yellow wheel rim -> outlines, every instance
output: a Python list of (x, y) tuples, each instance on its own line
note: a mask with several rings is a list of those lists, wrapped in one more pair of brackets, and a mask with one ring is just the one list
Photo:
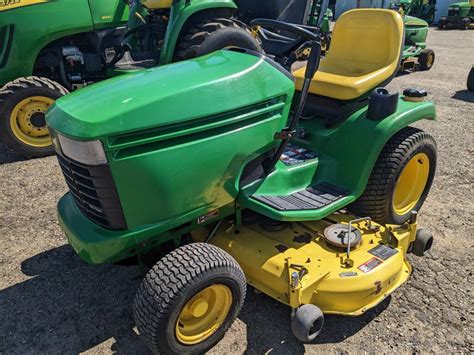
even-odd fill
[(395, 212), (399, 215), (403, 215), (412, 210), (416, 206), (424, 191), (428, 180), (430, 169), (430, 162), (428, 156), (424, 153), (419, 153), (412, 157), (401, 173), (395, 187), (393, 199), (393, 207)]
[(222, 324), (225, 320), (230, 310), (232, 302), (232, 292), (227, 286), (220, 284), (215, 284), (204, 289), (190, 299), (183, 308), (178, 318), (176, 325), (176, 337), (182, 344), (191, 345), (199, 343), (210, 337)]
[(432, 54), (430, 54), (427, 59), (427, 64), (430, 68), (431, 67), (434, 61), (434, 58)]
[(54, 103), (53, 99), (43, 96), (31, 96), (19, 102), (14, 108), (10, 116), (10, 127), (15, 137), (23, 143), (30, 146), (37, 147), (45, 147), (50, 146), (52, 142), (44, 119), (44, 115), (49, 108)]

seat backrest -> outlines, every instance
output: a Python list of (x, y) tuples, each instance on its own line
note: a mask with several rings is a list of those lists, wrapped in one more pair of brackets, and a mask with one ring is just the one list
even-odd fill
[(338, 18), (333, 31), (330, 49), (321, 64), (321, 70), (347, 76), (359, 76), (371, 73), (383, 68), (392, 74), (396, 72), (400, 63), (402, 46), (404, 39), (404, 25), (402, 17), (396, 11), (381, 9), (356, 9), (345, 12)]

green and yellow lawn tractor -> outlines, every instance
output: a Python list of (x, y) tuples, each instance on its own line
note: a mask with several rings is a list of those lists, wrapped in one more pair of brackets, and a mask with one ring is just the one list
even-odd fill
[(435, 19), (436, 7), (436, 0), (398, 0), (394, 1), (390, 1), (389, 8), (401, 11), (405, 15), (407, 15), (425, 20), (429, 24), (427, 25), (432, 25)]
[(405, 15), (404, 17), (405, 31), (405, 40), (403, 48), (402, 60), (401, 61), (400, 70), (430, 70), (434, 64), (435, 58), (435, 52), (431, 49), (427, 48), (426, 41), (429, 27), (427, 22), (421, 19), (414, 17)]
[(442, 16), (438, 22), (438, 29), (447, 29), (456, 28), (464, 30), (474, 28), (474, 0), (473, 0), (450, 4), (448, 10), (447, 16)]
[(380, 303), (409, 278), (412, 270), (406, 254), (424, 255), (434, 242), (431, 233), (417, 227), (417, 214), (428, 195), (436, 169), (437, 144), (429, 134), (410, 125), (424, 119), (435, 120), (435, 105), (425, 100), (426, 92), (409, 88), (401, 95), (383, 89), (398, 72), (404, 35), (403, 19), (397, 12), (378, 9), (361, 9), (345, 12), (335, 24), (330, 52), (321, 59), (321, 35), (297, 25), (269, 19), (255, 19), (251, 26), (294, 34), (295, 41), (309, 42), (312, 49), (306, 66), (292, 73), (267, 55), (243, 48), (222, 49), (205, 56), (123, 75), (83, 89), (59, 99), (45, 116), (69, 191), (58, 202), (59, 222), (73, 248), (88, 264), (117, 263), (134, 260), (153, 264), (139, 288), (134, 303), (134, 314), (140, 335), (155, 353), (200, 353), (217, 344), (237, 316), (245, 299), (246, 283), (291, 308), (293, 334), (302, 341), (312, 341), (322, 329), (324, 314), (359, 315)]

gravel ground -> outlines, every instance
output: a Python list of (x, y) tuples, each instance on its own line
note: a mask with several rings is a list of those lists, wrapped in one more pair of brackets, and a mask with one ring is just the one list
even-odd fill
[[(358, 319), (328, 316), (323, 332), (314, 344), (304, 345), (297, 342), (291, 334), (288, 308), (263, 295), (257, 295), (249, 289), (247, 301), (238, 319), (223, 339), (211, 353), (282, 353), (366, 351), (389, 352), (395, 351), (474, 352), (473, 321), (473, 241), (468, 232), (468, 226), (473, 224), (473, 143), (474, 94), (465, 90), (466, 77), (473, 62), (474, 31), (444, 31), (430, 30), (429, 45), (438, 55), (432, 71), (398, 76), (389, 87), (396, 90), (414, 86), (427, 89), (438, 107), (438, 122), (424, 122), (419, 124), (436, 138), (439, 148), (439, 167), (432, 191), (420, 216), (420, 224), (434, 233), (436, 241), (433, 249), (426, 258), (411, 257), (415, 271), (414, 276), (385, 302)], [(0, 147), (0, 233), (3, 246), (0, 251), (0, 353), (148, 353), (134, 331), (130, 305), (141, 276), (138, 269), (106, 265), (93, 267), (82, 262), (66, 243), (56, 221), (55, 204), (66, 188), (54, 157), (25, 161)]]

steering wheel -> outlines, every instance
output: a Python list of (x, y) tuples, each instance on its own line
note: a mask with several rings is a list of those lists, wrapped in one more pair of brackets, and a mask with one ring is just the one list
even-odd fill
[(295, 35), (308, 41), (319, 41), (319, 35), (312, 32), (308, 30), (308, 26), (304, 26), (270, 19), (258, 18), (251, 21), (251, 26), (254, 27), (259, 26), (265, 28), (270, 28), (284, 31), (295, 34)]
[[(302, 48), (307, 47), (308, 42), (312, 43), (316, 42), (320, 42), (319, 31), (318, 27), (313, 27), (294, 24), (270, 19), (258, 18), (251, 21), (251, 25), (253, 28), (260, 27), (259, 31), (263, 46), (264, 49), (267, 54), (274, 56), (274, 59), (288, 69), (298, 58), (297, 52)], [(278, 32), (281, 30), (297, 38), (292, 38)], [(272, 32), (276, 30), (277, 32)]]

